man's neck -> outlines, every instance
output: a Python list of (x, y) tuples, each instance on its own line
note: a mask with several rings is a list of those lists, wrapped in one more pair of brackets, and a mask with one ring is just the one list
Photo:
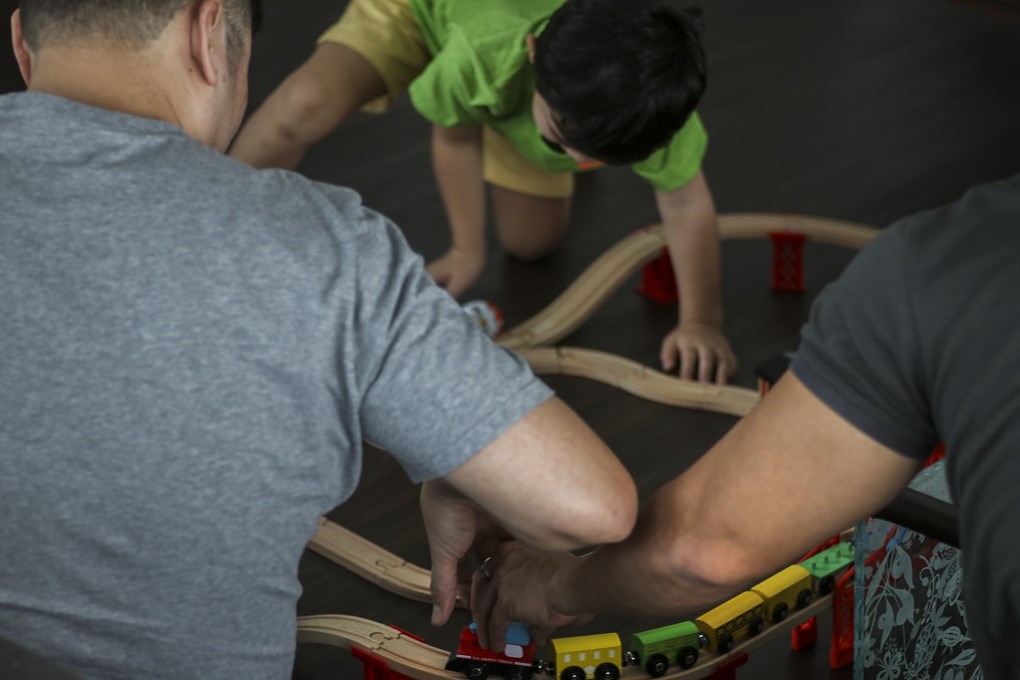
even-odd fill
[(163, 121), (183, 127), (182, 115), (175, 106), (171, 88), (176, 85), (171, 77), (162, 77), (166, 72), (160, 66), (158, 55), (146, 49), (131, 49), (117, 50), (62, 46), (49, 48), (39, 53), (34, 64), (28, 91), (57, 95), (90, 106)]

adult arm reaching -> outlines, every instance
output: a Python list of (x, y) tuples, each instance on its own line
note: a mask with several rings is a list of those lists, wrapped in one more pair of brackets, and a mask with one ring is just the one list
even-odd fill
[(509, 621), (525, 621), (541, 634), (585, 614), (660, 616), (700, 613), (759, 578), (791, 563), (811, 546), (888, 504), (918, 469), (918, 461), (899, 454), (869, 438), (819, 400), (793, 375), (789, 373), (750, 414), (687, 471), (658, 491), (643, 508), (633, 532), (625, 541), (599, 548), (584, 557), (539, 552), (518, 544), (505, 544), (495, 562), (492, 580), (476, 579), (472, 607), (482, 645), (500, 647)]
[(474, 545), (483, 557), (494, 555), (498, 547), (489, 517), (512, 536), (537, 549), (562, 551), (623, 540), (631, 532), (638, 511), (635, 486), (625, 468), (598, 437), (571, 409), (555, 396), (544, 402), (477, 454), (444, 478), (428, 481), (423, 485), (421, 501), (432, 556), (432, 588), (435, 604), (433, 624), (445, 623), (455, 604), (459, 586), (462, 597), (467, 593), (463, 560)]

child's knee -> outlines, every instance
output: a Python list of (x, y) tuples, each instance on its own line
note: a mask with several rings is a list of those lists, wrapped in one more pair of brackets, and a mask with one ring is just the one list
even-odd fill
[(553, 254), (563, 239), (570, 219), (571, 198), (551, 198), (530, 195), (493, 185), (491, 192), (496, 231), (500, 244), (505, 252), (521, 260), (530, 261), (544, 258)]
[(517, 259), (528, 262), (540, 260), (549, 257), (556, 251), (562, 240), (562, 233), (532, 234), (499, 234), (499, 242), (504, 252)]

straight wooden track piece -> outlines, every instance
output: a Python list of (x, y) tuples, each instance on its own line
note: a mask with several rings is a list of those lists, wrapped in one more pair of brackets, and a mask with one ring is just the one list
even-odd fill
[(734, 213), (719, 215), (718, 220), (720, 238), (724, 240), (767, 238), (772, 232), (803, 234), (810, 241), (859, 250), (880, 233), (880, 229), (851, 222), (803, 215), (760, 213)]

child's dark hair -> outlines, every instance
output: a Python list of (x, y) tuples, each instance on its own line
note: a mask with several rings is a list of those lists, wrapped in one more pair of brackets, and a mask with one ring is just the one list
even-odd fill
[(610, 164), (625, 165), (643, 160), (656, 150), (667, 145), (695, 109), (706, 85), (704, 53), (699, 40), (698, 9), (683, 11), (668, 6), (664, 0), (569, 0), (554, 13), (536, 41), (534, 65), (537, 91), (552, 110), (557, 128), (567, 145), (584, 154)]

